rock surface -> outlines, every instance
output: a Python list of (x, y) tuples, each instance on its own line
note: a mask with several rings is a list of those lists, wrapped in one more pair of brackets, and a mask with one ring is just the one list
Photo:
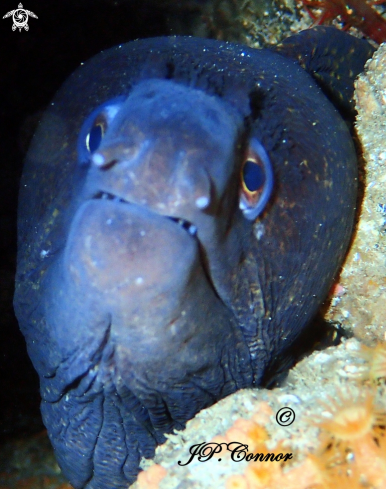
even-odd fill
[(358, 114), (356, 122), (356, 130), (363, 149), (364, 162), (361, 171), (360, 187), (363, 194), (363, 199), (358, 210), (358, 223), (351, 247), (339, 278), (340, 287), (337, 296), (332, 299), (326, 318), (340, 322), (345, 328), (350, 330), (358, 337), (369, 343), (375, 340), (386, 341), (386, 195), (385, 191), (386, 179), (386, 146), (385, 139), (386, 117), (386, 47), (384, 43), (367, 64), (365, 71), (357, 80), (355, 97)]

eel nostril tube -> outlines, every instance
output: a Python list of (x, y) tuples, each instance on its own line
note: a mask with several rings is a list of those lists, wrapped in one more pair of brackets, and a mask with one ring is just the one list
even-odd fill
[(105, 156), (101, 153), (100, 152), (96, 152), (91, 156), (91, 160), (94, 166), (99, 167), (104, 167), (106, 164), (106, 160)]
[(195, 203), (196, 207), (202, 210), (208, 207), (209, 203), (209, 198), (206, 196), (201, 196), (197, 198), (196, 197)]

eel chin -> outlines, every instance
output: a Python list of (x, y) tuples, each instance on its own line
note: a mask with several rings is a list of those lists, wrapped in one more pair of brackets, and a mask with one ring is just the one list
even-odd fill
[[(92, 288), (94, 293), (101, 293), (108, 296), (109, 303), (117, 305), (123, 302), (130, 317), (143, 300), (150, 301), (171, 289), (184, 287), (190, 269), (195, 268), (199, 259), (199, 253), (197, 243), (193, 236), (174, 220), (157, 214), (137, 205), (125, 202), (116, 197), (116, 200), (104, 199), (95, 199), (88, 201), (80, 207), (73, 221), (66, 246), (65, 259), (69, 267), (69, 272), (74, 282), (87, 282)], [(146, 302), (146, 307), (150, 306), (150, 302)]]
[[(82, 316), (86, 316), (89, 309), (111, 316), (110, 341), (113, 345), (115, 366), (129, 388), (136, 390), (132, 384), (134, 370), (136, 379), (146, 376), (146, 384), (157, 385), (164, 382), (181, 381), (193, 372), (204, 369), (211, 363), (219, 345), (234, 332), (233, 316), (218, 297), (204, 268), (195, 227), (186, 221), (157, 214), (139, 206), (120, 200), (105, 198), (89, 200), (81, 206), (73, 220), (64, 255), (65, 274), (67, 283), (72, 284), (73, 294), (81, 296), (85, 310)], [(132, 373), (125, 378), (128, 371)]]
[(45, 320), (49, 328), (48, 348), (50, 369), (41, 374), (42, 415), (62, 471), (76, 488), (99, 489), (109, 487), (123, 489), (136, 478), (140, 456), (152, 457), (156, 445), (166, 440), (164, 434), (183, 427), (197, 412), (239, 389), (252, 385), (252, 371), (248, 347), (233, 315), (216, 294), (206, 270), (198, 237), (191, 223), (157, 214), (137, 205), (107, 197), (88, 200), (80, 206), (71, 224), (65, 249), (45, 276)]

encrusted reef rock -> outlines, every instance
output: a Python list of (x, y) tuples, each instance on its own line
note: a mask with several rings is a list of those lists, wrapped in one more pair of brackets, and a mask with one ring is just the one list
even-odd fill
[(363, 149), (364, 165), (361, 177), (361, 185), (364, 197), (358, 212), (358, 224), (352, 245), (341, 273), (336, 297), (332, 299), (330, 308), (327, 314), (327, 319), (339, 321), (345, 328), (352, 329), (355, 336), (367, 342), (371, 342), (375, 339), (385, 341), (386, 337), (386, 172), (386, 44), (383, 44), (368, 62), (364, 73), (357, 79), (355, 97), (358, 114), (356, 122), (356, 129)]
[[(331, 489), (342, 487), (383, 489), (386, 484), (386, 438), (383, 433), (386, 414), (385, 387), (378, 385), (380, 376), (384, 378), (386, 370), (380, 367), (386, 354), (385, 347), (364, 348), (354, 337), (322, 352), (315, 352), (292, 369), (284, 385), (271, 391), (264, 389), (250, 389), (237, 392), (208, 409), (202, 410), (193, 420), (189, 421), (185, 430), (168, 436), (168, 442), (157, 448), (155, 460), (142, 462), (143, 471), (131, 489), (205, 489), (212, 487), (232, 489)], [(279, 425), (277, 414), (284, 408), (292, 408), (296, 418), (287, 426)], [(277, 461), (247, 458), (247, 454), (261, 454), (290, 455), (286, 460)], [(248, 449), (238, 449), (239, 453), (230, 451), (241, 444), (247, 445)], [(199, 444), (207, 446), (199, 451)]]
[(295, 0), (251, 0), (240, 2), (236, 0), (187, 0), (179, 3), (172, 0), (162, 0), (169, 13), (168, 17), (168, 26), (173, 34), (192, 35), (199, 37), (206, 37), (241, 43), (253, 47), (263, 47), (269, 45), (276, 45), (291, 34), (309, 26), (311, 22), (308, 15)]

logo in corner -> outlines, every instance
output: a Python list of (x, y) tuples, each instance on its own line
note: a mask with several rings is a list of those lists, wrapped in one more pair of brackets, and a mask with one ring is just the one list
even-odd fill
[(10, 11), (3, 16), (3, 19), (7, 18), (12, 16), (13, 20), (12, 30), (14, 31), (18, 28), (20, 33), (23, 27), (27, 31), (29, 30), (28, 21), (29, 16), (38, 19), (38, 17), (32, 12), (28, 10), (24, 9), (22, 3), (19, 3), (17, 9)]

